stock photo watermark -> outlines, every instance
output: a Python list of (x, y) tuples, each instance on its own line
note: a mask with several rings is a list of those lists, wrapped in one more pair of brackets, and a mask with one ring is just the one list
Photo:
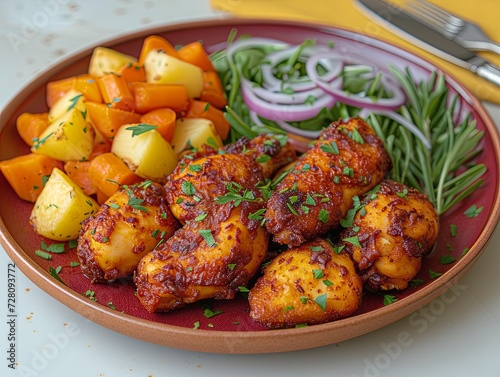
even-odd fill
[(7, 280), (7, 309), (6, 320), (8, 332), (7, 333), (7, 364), (8, 368), (15, 369), (17, 360), (17, 323), (16, 300), (17, 293), (16, 278), (16, 267), (14, 263), (8, 263), (6, 272)]
[(383, 376), (384, 372), (389, 369), (393, 362), (399, 358), (403, 353), (405, 349), (412, 345), (418, 335), (423, 334), (428, 328), (430, 324), (438, 319), (446, 310), (448, 305), (452, 304), (467, 288), (465, 285), (457, 283), (448, 285), (448, 290), (438, 298), (427, 305), (408, 316), (408, 322), (410, 329), (401, 331), (397, 335), (395, 340), (388, 342), (382, 342), (379, 344), (381, 352), (371, 359), (365, 358), (363, 361), (362, 374), (351, 374), (351, 377), (378, 377)]
[(51, 19), (57, 16), (60, 12), (63, 5), (67, 5), (69, 0), (39, 0), (37, 3), (37, 8), (34, 8), (33, 14), (29, 17), (23, 16), (19, 23), (19, 30), (16, 32), (11, 32), (7, 33), (7, 37), (14, 51), (19, 52), (22, 47), (26, 45), (38, 35), (41, 29), (47, 27)]

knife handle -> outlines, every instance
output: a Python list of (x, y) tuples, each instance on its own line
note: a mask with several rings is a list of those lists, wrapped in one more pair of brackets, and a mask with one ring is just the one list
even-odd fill
[(497, 85), (498, 86), (500, 86), (500, 69), (494, 66), (494, 65), (490, 63), (486, 63), (477, 67), (476, 72), (477, 75), (484, 78)]

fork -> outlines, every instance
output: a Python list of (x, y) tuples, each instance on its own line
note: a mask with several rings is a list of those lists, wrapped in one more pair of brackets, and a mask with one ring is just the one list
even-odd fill
[(478, 25), (470, 21), (461, 18), (435, 5), (424, 0), (405, 0), (405, 9), (415, 17), (429, 26), (442, 34), (449, 39), (453, 39), (464, 47), (476, 51), (491, 51), (500, 54), (500, 44), (496, 43), (490, 39)]

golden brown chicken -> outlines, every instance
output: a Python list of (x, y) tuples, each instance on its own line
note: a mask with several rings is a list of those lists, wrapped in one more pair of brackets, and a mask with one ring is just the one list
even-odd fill
[[(289, 161), (282, 156), (296, 152), (289, 144), (277, 147), (272, 137), (259, 137), (260, 142), (253, 141), (254, 147), (247, 149), (252, 144), (248, 140), (240, 142), (241, 150), (235, 146), (220, 153), (192, 160), (175, 169), (166, 184), (167, 199), (175, 216), (185, 225), (171, 238), (144, 257), (138, 267), (134, 280), (137, 286), (137, 296), (144, 307), (150, 312), (171, 310), (205, 298), (228, 299), (233, 298), (239, 286), (245, 286), (258, 270), (267, 255), (269, 236), (262, 222), (266, 202), (260, 186), (265, 180), (264, 171), (280, 168), (282, 161)], [(268, 144), (267, 157), (261, 160), (261, 153), (253, 149), (262, 142)], [(266, 164), (264, 169), (258, 161)]]
[(391, 161), (381, 142), (369, 125), (359, 118), (354, 118), (347, 121), (337, 121), (324, 130), (319, 139), (312, 148), (300, 157), (295, 167), (278, 186), (268, 202), (266, 214), (266, 228), (273, 236), (275, 242), (293, 247), (319, 236), (336, 227), (352, 205), (354, 196), (363, 194), (380, 182), (391, 165)]
[(169, 238), (180, 225), (171, 212), (165, 198), (165, 188), (159, 184), (148, 181), (130, 186), (123, 186), (104, 203), (96, 214), (83, 222), (78, 240), (77, 252), (84, 274), (94, 282), (108, 282), (131, 275), (136, 268), (141, 258), (158, 244)]
[(140, 263), (134, 280), (137, 286), (137, 296), (143, 306), (150, 312), (165, 312), (205, 298), (232, 299), (240, 286), (246, 286), (248, 282), (255, 274), (266, 257), (268, 246), (268, 235), (264, 227), (260, 226), (260, 221), (248, 219), (263, 206), (256, 202), (242, 202), (237, 208), (231, 203), (221, 204), (218, 211), (201, 221), (192, 221), (177, 231), (174, 236), (145, 256)]
[(362, 282), (349, 255), (344, 252), (338, 253), (328, 240), (317, 238), (298, 247), (286, 250), (273, 259), (271, 263), (265, 267), (263, 276), (258, 279), (255, 285), (249, 292), (250, 313), (251, 317), (271, 328), (292, 327), (301, 324), (315, 324), (327, 322), (346, 317), (355, 312), (361, 304), (362, 294)]
[(365, 195), (353, 209), (356, 213), (351, 226), (341, 232), (340, 237), (343, 241), (346, 250), (352, 257), (366, 288), (373, 291), (379, 290), (404, 289), (420, 270), (423, 256), (431, 250), (437, 239), (439, 229), (438, 218), (433, 206), (427, 199), (425, 195), (414, 189), (390, 180), (384, 180), (376, 191)]
[[(198, 157), (198, 155), (187, 155), (170, 176), (166, 184), (166, 197), (173, 213), (182, 223), (191, 220), (204, 213), (210, 213), (217, 210), (216, 199), (223, 196), (228, 200), (236, 201), (239, 195), (249, 195), (254, 190), (284, 164), (295, 158), (296, 153), (293, 147), (287, 143), (282, 145), (276, 138), (268, 135), (261, 135), (253, 139), (243, 138), (221, 150), (221, 153)], [(251, 198), (243, 198), (247, 201)]]

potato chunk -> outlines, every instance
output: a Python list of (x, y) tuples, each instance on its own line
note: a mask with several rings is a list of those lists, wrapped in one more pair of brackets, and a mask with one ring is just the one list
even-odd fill
[(207, 119), (199, 118), (182, 118), (177, 120), (172, 142), (172, 146), (175, 152), (178, 154), (187, 149), (194, 148), (200, 151), (205, 150), (207, 145), (216, 150), (221, 147), (222, 147), (223, 143), (221, 138), (217, 132), (213, 122)]
[(88, 73), (96, 77), (101, 77), (109, 73), (118, 73), (120, 69), (128, 64), (132, 64), (137, 62), (137, 58), (122, 53), (112, 49), (100, 46), (95, 48), (93, 52), (90, 60)]
[(162, 183), (166, 182), (166, 177), (173, 171), (178, 162), (178, 157), (170, 145), (155, 128), (155, 126), (144, 124), (129, 124), (121, 127), (117, 132), (113, 141), (111, 152), (121, 158), (129, 167), (134, 173), (143, 178)]
[(177, 84), (184, 85), (190, 98), (199, 98), (204, 86), (202, 69), (192, 64), (185, 62), (162, 51), (152, 50), (147, 56), (144, 63), (144, 67), (146, 72), (146, 82), (158, 84)]
[(71, 160), (87, 160), (89, 159), (93, 149), (95, 133), (93, 127), (85, 120), (84, 115), (78, 108), (73, 108), (50, 124), (34, 143), (31, 149), (33, 153), (37, 153), (45, 155), (64, 162)]
[(93, 214), (98, 210), (99, 206), (92, 198), (84, 194), (83, 190), (79, 187), (63, 172), (59, 168), (54, 168), (50, 177), (36, 201), (30, 216), (30, 222), (34, 227), (36, 233), (52, 240), (65, 241), (77, 238), (80, 230), (81, 222)]

